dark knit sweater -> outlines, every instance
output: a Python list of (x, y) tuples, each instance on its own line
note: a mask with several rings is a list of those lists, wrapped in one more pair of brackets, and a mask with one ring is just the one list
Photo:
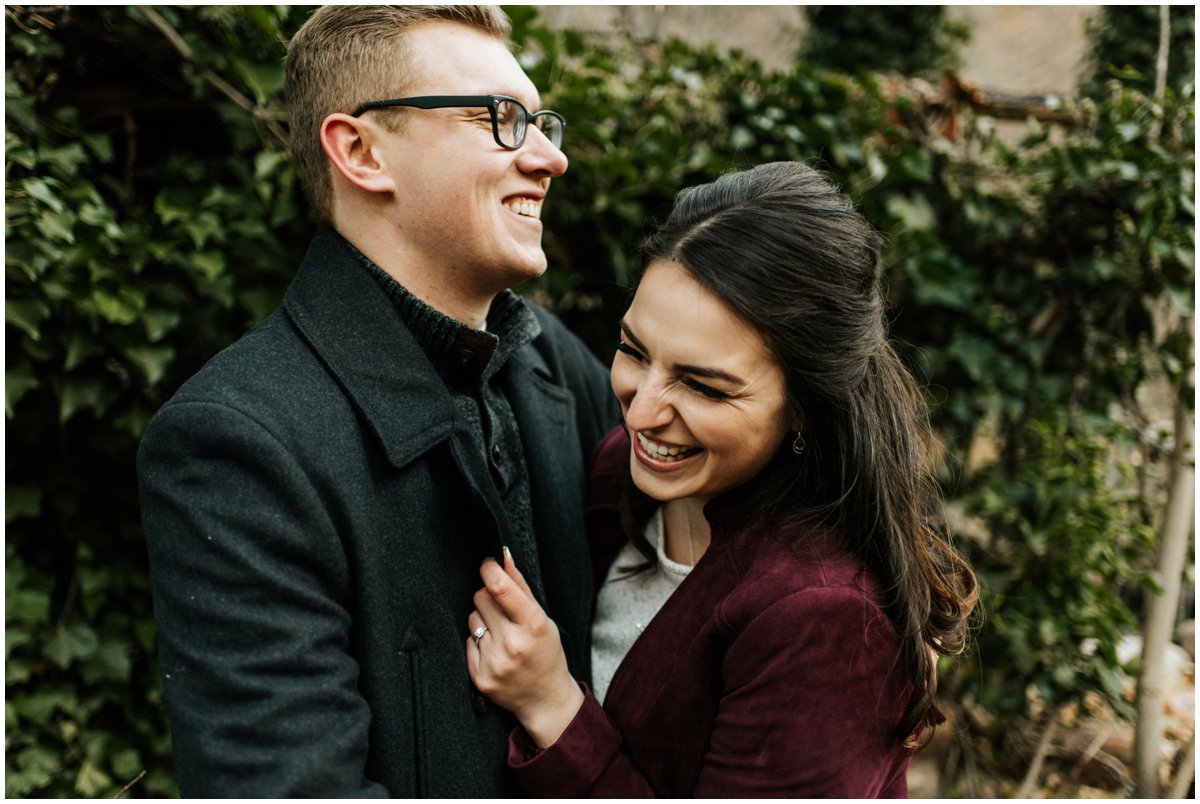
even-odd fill
[(542, 332), (537, 319), (521, 299), (509, 290), (502, 291), (494, 300), (487, 317), (486, 331), (475, 329), (449, 317), (420, 300), (368, 258), (356, 251), (357, 256), (381, 285), (431, 363), (446, 383), (461, 421), (473, 432), (504, 507), (511, 534), (509, 547), (518, 566), (529, 569), (524, 573), (540, 602), (544, 600), (533, 528), (528, 474), (520, 435), (511, 406), (497, 375), (512, 355), (535, 339)]

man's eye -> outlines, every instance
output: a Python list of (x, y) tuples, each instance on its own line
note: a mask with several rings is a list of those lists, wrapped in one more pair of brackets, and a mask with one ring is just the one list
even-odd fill
[(501, 102), (496, 109), (496, 117), (500, 125), (505, 126), (511, 126), (516, 119), (518, 111), (516, 105), (509, 102)]

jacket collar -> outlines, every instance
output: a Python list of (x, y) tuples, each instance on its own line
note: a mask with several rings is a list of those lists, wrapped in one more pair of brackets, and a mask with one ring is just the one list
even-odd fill
[(332, 229), (323, 228), (318, 231), (282, 303), (287, 314), (361, 412), (382, 443), (390, 462), (399, 468), (449, 437), (455, 426), (454, 407), (446, 385), (399, 316), (394, 305), (377, 282), (356, 259), (350, 245)]

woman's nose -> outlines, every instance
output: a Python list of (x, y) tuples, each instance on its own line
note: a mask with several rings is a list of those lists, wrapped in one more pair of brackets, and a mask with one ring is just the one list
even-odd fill
[(627, 425), (636, 430), (649, 430), (669, 424), (674, 414), (674, 410), (666, 399), (666, 389), (664, 385), (645, 382), (637, 387), (631, 400), (625, 418)]

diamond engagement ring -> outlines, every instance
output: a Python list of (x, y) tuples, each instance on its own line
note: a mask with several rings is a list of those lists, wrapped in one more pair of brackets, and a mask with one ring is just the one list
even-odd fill
[(482, 625), (475, 629), (471, 635), (475, 642), (476, 646), (478, 646), (480, 640), (483, 636), (488, 630), (487, 625)]

